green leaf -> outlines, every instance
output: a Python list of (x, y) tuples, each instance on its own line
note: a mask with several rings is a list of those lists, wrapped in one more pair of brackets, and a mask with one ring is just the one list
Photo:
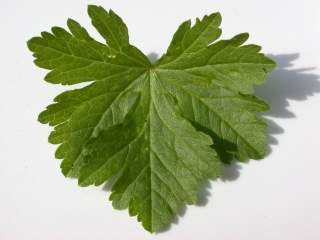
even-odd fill
[(54, 127), (49, 137), (50, 143), (59, 145), (55, 157), (62, 160), (61, 168), (64, 175), (77, 178), (81, 186), (100, 185), (115, 177), (110, 199), (116, 209), (129, 208), (130, 216), (136, 216), (147, 231), (156, 232), (166, 228), (183, 205), (197, 203), (198, 188), (203, 181), (220, 177), (222, 162), (227, 162), (235, 158), (242, 161), (252, 158), (259, 159), (264, 156), (266, 147), (265, 121), (256, 114), (268, 110), (268, 105), (253, 95), (254, 85), (263, 83), (267, 73), (275, 67), (274, 62), (260, 53), (260, 47), (253, 45), (243, 45), (249, 34), (241, 34), (229, 40), (219, 40), (221, 16), (217, 13), (206, 16), (192, 25), (190, 21), (184, 22), (176, 32), (166, 53), (153, 65), (140, 50), (130, 44), (126, 25), (112, 10), (106, 11), (102, 7), (89, 5), (88, 12), (94, 26), (106, 41), (104, 44), (94, 40), (82, 26), (70, 18), (67, 23), (69, 30), (54, 26), (50, 32), (44, 32), (28, 41), (28, 47), (34, 54), (36, 66), (50, 70), (44, 80), (54, 84), (71, 85), (88, 82), (87, 86), (61, 93), (39, 116), (39, 121)]

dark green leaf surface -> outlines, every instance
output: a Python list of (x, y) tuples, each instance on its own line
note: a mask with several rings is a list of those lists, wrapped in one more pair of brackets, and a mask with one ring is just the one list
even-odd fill
[(146, 229), (151, 232), (160, 231), (166, 227), (184, 204), (193, 204), (197, 202), (197, 194), (199, 186), (204, 180), (220, 177), (222, 163), (233, 158), (244, 161), (251, 158), (259, 159), (264, 156), (266, 147), (265, 122), (256, 114), (268, 110), (268, 105), (253, 95), (254, 85), (263, 83), (266, 74), (274, 68), (275, 63), (260, 53), (260, 47), (253, 45), (243, 45), (249, 34), (241, 34), (229, 40), (219, 40), (221, 16), (217, 13), (206, 16), (192, 25), (190, 21), (184, 22), (176, 32), (166, 53), (153, 65), (140, 50), (130, 44), (127, 27), (120, 18), (112, 10), (107, 11), (100, 7), (91, 5), (87, 9), (93, 25), (107, 42), (101, 43), (94, 40), (80, 24), (70, 18), (67, 23), (69, 30), (54, 26), (50, 32), (44, 32), (28, 41), (28, 47), (34, 54), (36, 66), (50, 70), (44, 80), (54, 84), (72, 85), (89, 81), (86, 87), (64, 92), (56, 97), (53, 104), (40, 114), (39, 121), (55, 127), (48, 138), (50, 143), (59, 144), (56, 154), (57, 159), (62, 159), (61, 169), (64, 175), (78, 178), (80, 186), (101, 185), (112, 178), (116, 178), (110, 198), (115, 208), (120, 209), (129, 208), (130, 215), (136, 216)]

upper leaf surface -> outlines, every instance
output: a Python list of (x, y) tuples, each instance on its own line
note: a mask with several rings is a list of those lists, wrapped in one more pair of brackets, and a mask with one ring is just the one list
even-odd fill
[(214, 42), (220, 35), (220, 14), (213, 14), (196, 21), (195, 25), (191, 27), (189, 21), (182, 24), (175, 34), (166, 54), (161, 57), (157, 63), (159, 77), (165, 80), (167, 88), (175, 98), (182, 115), (191, 122), (200, 130), (204, 131), (212, 137), (215, 143), (215, 147), (223, 161), (227, 162), (234, 158), (241, 160), (262, 158), (266, 152), (266, 123), (256, 113), (268, 110), (268, 105), (252, 95), (254, 91), (254, 85), (263, 83), (267, 73), (275, 67), (275, 63), (258, 51), (262, 49), (256, 45), (243, 45), (250, 35), (246, 33), (240, 34), (229, 40), (222, 40)]
[(265, 132), (266, 125), (256, 113), (265, 111), (269, 108), (264, 102), (252, 95), (254, 84), (262, 83), (267, 72), (274, 68), (274, 63), (259, 52), (260, 48), (255, 45), (242, 45), (248, 38), (247, 34), (241, 34), (229, 40), (216, 41), (222, 32), (219, 28), (221, 17), (217, 12), (199, 20), (192, 26), (190, 21), (184, 22), (176, 32), (166, 54), (153, 65), (142, 52), (130, 44), (127, 27), (120, 18), (112, 10), (106, 11), (102, 7), (89, 5), (88, 12), (94, 26), (105, 40), (106, 45), (94, 40), (80, 24), (70, 18), (67, 23), (69, 31), (59, 27), (53, 27), (51, 33), (46, 32), (28, 41), (28, 47), (34, 54), (36, 65), (50, 70), (45, 78), (49, 83), (68, 85), (89, 82), (87, 86), (61, 93), (39, 116), (39, 121), (55, 127), (49, 138), (50, 143), (59, 144), (55, 157), (63, 159), (61, 166), (63, 175), (77, 177), (81, 186), (99, 185), (113, 178), (116, 179), (112, 189), (111, 199), (115, 208), (129, 208), (130, 215), (136, 215), (146, 229), (152, 232), (160, 230), (167, 226), (183, 204), (196, 203), (199, 184), (206, 179), (219, 177), (221, 161), (226, 161), (236, 157), (241, 160), (252, 158), (257, 159), (263, 157), (266, 143)]
[(127, 47), (129, 44), (129, 38), (127, 26), (123, 23), (122, 19), (111, 10), (109, 12), (100, 6), (90, 5), (88, 7), (88, 13), (91, 18), (92, 23), (99, 32), (105, 39), (107, 43), (110, 47), (115, 49), (121, 51), (121, 49)]

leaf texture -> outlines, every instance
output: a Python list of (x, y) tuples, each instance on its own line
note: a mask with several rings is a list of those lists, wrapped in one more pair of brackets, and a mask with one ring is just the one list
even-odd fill
[(183, 22), (175, 34), (167, 51), (156, 63), (152, 64), (144, 54), (129, 42), (128, 29), (119, 16), (98, 6), (90, 5), (87, 10), (93, 25), (105, 40), (105, 44), (94, 40), (80, 24), (70, 18), (67, 22), (68, 29), (53, 27), (50, 32), (44, 32), (28, 41), (28, 47), (33, 53), (35, 65), (50, 70), (44, 79), (52, 84), (74, 85), (88, 81), (87, 86), (63, 92), (39, 116), (39, 121), (54, 127), (49, 137), (50, 143), (59, 145), (55, 157), (62, 160), (61, 168), (64, 175), (77, 178), (80, 186), (100, 185), (115, 177), (110, 198), (115, 209), (129, 209), (130, 216), (136, 216), (147, 231), (156, 232), (166, 228), (184, 204), (196, 204), (198, 188), (203, 181), (220, 177), (222, 164), (236, 158), (241, 161), (263, 158), (266, 150), (266, 124), (258, 113), (268, 110), (268, 105), (253, 95), (254, 85), (263, 83), (267, 73), (275, 67), (274, 62), (260, 53), (260, 47), (255, 45), (243, 45), (248, 38), (248, 33), (240, 34), (229, 40), (219, 40), (221, 17), (218, 12), (197, 20), (193, 26), (190, 21)]

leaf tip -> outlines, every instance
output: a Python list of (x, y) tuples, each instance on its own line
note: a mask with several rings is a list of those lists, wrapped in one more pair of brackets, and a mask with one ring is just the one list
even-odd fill
[(217, 26), (219, 26), (221, 24), (222, 20), (222, 16), (220, 12), (216, 12), (211, 14), (210, 13), (209, 18), (212, 18), (213, 21), (215, 21)]
[(87, 13), (88, 11), (89, 16), (91, 16), (95, 14), (100, 11), (100, 12), (102, 11), (106, 12), (106, 10), (101, 6), (90, 4), (89, 4), (87, 8)]
[(78, 24), (78, 22), (71, 18), (68, 18), (67, 21), (67, 25), (70, 29), (70, 25), (71, 26)]
[(99, 6), (98, 5), (90, 4), (89, 4), (87, 8), (89, 12), (90, 11), (95, 10), (99, 8)]
[(47, 119), (45, 117), (46, 110), (42, 112), (38, 115), (37, 119), (40, 123), (44, 124), (48, 123)]
[(28, 40), (27, 40), (26, 44), (28, 49), (32, 51), (32, 42), (33, 38), (32, 38)]
[(42, 38), (38, 37), (32, 37), (31, 39), (27, 40), (26, 44), (27, 44), (28, 49), (33, 52), (35, 51), (35, 46), (36, 42), (40, 40)]
[(240, 46), (241, 45), (248, 40), (249, 36), (249, 33), (245, 32), (243, 33), (241, 33), (235, 36), (229, 41), (233, 42), (231, 43), (237, 46)]

